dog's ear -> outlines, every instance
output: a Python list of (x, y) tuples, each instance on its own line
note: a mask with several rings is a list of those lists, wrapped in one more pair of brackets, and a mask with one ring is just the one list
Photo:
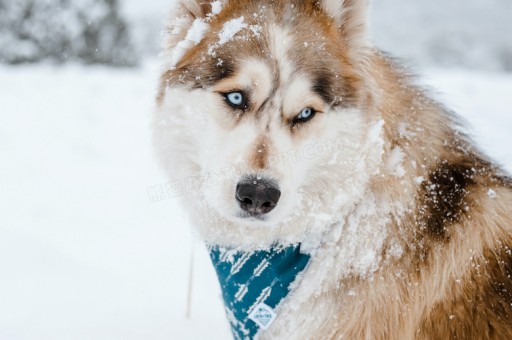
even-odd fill
[(222, 6), (225, 1), (211, 0), (178, 0), (178, 6), (180, 6), (187, 10), (192, 16), (196, 19), (204, 18), (213, 13), (217, 10), (215, 6)]
[(320, 3), (324, 11), (330, 16), (334, 18), (340, 29), (350, 45), (353, 47), (370, 47), (370, 42), (368, 26), (369, 0), (321, 0)]
[[(176, 4), (173, 8), (170, 14), (170, 19), (166, 28), (164, 44), (164, 50), (169, 54), (171, 59), (177, 59), (176, 57), (183, 54), (181, 52), (173, 55), (172, 51), (176, 50), (177, 45), (183, 51), (193, 46), (192, 42), (187, 41), (187, 35), (196, 21), (202, 21), (206, 22), (209, 17), (213, 15), (218, 14), (227, 0), (178, 0)], [(177, 60), (173, 60), (170, 64), (176, 64)], [(204, 25), (198, 25), (204, 28), (206, 24)]]

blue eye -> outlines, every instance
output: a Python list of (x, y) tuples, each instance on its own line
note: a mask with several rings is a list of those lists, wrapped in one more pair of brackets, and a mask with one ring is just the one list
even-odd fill
[(225, 94), (226, 101), (227, 101), (229, 105), (237, 109), (241, 109), (245, 108), (246, 104), (246, 101), (242, 92), (233, 92)]
[(300, 114), (299, 114), (298, 118), (301, 119), (307, 119), (313, 114), (313, 110), (310, 108), (304, 108)]
[(296, 122), (305, 122), (313, 118), (316, 113), (316, 112), (314, 109), (310, 108), (304, 108), (296, 118)]

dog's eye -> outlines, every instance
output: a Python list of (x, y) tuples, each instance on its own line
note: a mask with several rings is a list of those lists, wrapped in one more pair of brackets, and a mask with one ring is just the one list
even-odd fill
[(294, 123), (303, 123), (308, 121), (314, 117), (316, 113), (317, 112), (313, 109), (308, 107), (309, 108), (304, 108), (300, 113), (294, 120)]
[(245, 109), (247, 105), (247, 102), (243, 93), (241, 92), (232, 92), (224, 94), (224, 95), (227, 102), (230, 106), (236, 109)]

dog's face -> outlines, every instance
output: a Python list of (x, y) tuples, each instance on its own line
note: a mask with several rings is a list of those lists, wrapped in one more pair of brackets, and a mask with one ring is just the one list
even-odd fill
[[(191, 199), (217, 223), (225, 223), (247, 228), (279, 227), (280, 233), (291, 234), (285, 228), (296, 228), (302, 222), (326, 218), (333, 208), (345, 204), (364, 188), (369, 166), (369, 144), (373, 147), (380, 130), (372, 129), (377, 119), (368, 112), (371, 100), (365, 89), (365, 82), (358, 64), (364, 44), (358, 11), (364, 14), (362, 1), (345, 1), (345, 7), (340, 7), (340, 1), (227, 1), (220, 13), (214, 8), (221, 3), (199, 5), (191, 1), (179, 9), (174, 30), (176, 37), (171, 38), (169, 60), (172, 65), (163, 75), (155, 133), (158, 148), (169, 174), (184, 183), (185, 190), (192, 188), (196, 180), (200, 192)], [(203, 34), (198, 44), (186, 42), (199, 33)], [(379, 150), (370, 153), (380, 155)]]

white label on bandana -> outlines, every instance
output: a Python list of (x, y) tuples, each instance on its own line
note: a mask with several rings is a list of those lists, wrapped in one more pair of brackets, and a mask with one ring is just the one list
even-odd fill
[(249, 316), (249, 319), (253, 321), (261, 328), (265, 330), (269, 328), (277, 316), (273, 309), (264, 303), (260, 303), (260, 304), (256, 306)]

